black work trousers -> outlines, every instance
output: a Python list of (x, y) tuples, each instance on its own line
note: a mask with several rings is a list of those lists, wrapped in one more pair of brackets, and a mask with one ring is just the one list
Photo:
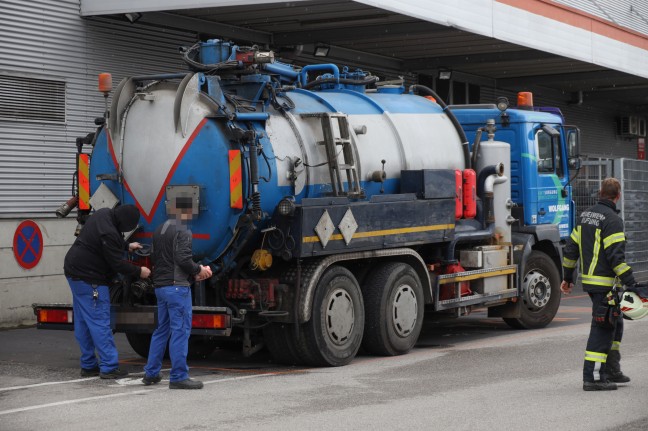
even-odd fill
[(592, 302), (592, 319), (591, 328), (586, 348), (583, 372), (583, 380), (589, 382), (606, 379), (606, 360), (614, 342), (620, 343), (623, 335), (623, 319), (620, 315), (614, 326), (602, 326), (594, 320), (594, 313), (597, 307), (603, 302), (607, 302), (606, 297), (606, 293), (588, 293)]

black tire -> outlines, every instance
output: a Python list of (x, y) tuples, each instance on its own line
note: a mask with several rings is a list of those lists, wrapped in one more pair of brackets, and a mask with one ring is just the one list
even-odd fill
[(275, 362), (286, 365), (300, 365), (304, 363), (298, 352), (295, 341), (294, 330), (293, 324), (281, 323), (272, 323), (265, 327), (263, 333), (265, 344), (269, 351)]
[(517, 318), (504, 318), (503, 320), (510, 326), (517, 329), (536, 329), (545, 327), (553, 320), (560, 304), (560, 274), (553, 260), (545, 253), (538, 251), (532, 251), (525, 265), (525, 272), (522, 282), (522, 296), (520, 300), (520, 308), (521, 316)]
[(301, 327), (301, 335), (296, 346), (301, 356), (307, 364), (314, 366), (342, 366), (351, 362), (356, 355), (361, 344), (364, 327), (364, 306), (361, 291), (357, 281), (352, 273), (344, 267), (338, 266), (332, 266), (326, 270), (319, 281), (314, 295), (311, 320)]
[(365, 322), (362, 346), (369, 353), (377, 355), (390, 356), (400, 355), (408, 352), (413, 348), (420, 334), (422, 328), (424, 312), (424, 298), (423, 291), (419, 277), (413, 268), (405, 263), (391, 262), (377, 269), (366, 281), (362, 286), (362, 290), (365, 307)]
[(148, 357), (151, 342), (152, 334), (132, 333), (127, 332), (125, 335), (132, 349), (139, 355), (144, 358)]

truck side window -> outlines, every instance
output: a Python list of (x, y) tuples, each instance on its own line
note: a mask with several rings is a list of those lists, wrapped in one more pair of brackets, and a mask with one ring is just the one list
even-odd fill
[(564, 177), (564, 171), (562, 163), (562, 154), (560, 144), (560, 135), (553, 138), (543, 130), (539, 130), (536, 134), (536, 141), (538, 160), (538, 173), (556, 173), (558, 177)]
[(538, 130), (536, 134), (536, 146), (538, 161), (538, 173), (554, 173), (554, 162), (552, 141), (550, 136), (542, 130)]

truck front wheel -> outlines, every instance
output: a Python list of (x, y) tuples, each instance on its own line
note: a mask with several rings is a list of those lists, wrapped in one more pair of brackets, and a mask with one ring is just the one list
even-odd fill
[(505, 322), (511, 327), (519, 329), (533, 329), (542, 328), (549, 324), (556, 315), (560, 302), (560, 274), (553, 260), (543, 252), (537, 251), (532, 251), (525, 265), (525, 272), (522, 282), (522, 295), (520, 299), (520, 318), (504, 318)]

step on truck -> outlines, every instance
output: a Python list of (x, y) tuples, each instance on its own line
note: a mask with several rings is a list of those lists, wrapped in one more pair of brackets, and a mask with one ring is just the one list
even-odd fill
[[(104, 77), (101, 91), (113, 98), (93, 132), (78, 140), (76, 194), (68, 208), (77, 205), (78, 230), (95, 209), (134, 203), (141, 212), (140, 225), (128, 238), (150, 245), (153, 231), (172, 213), (171, 203), (179, 196), (191, 197), (194, 260), (212, 267), (214, 277), (192, 285), (193, 321), (188, 354), (205, 357), (218, 347), (237, 345), (248, 356), (266, 346), (278, 363), (337, 367), (351, 362), (361, 346), (371, 355), (401, 355), (415, 347), (426, 315), (463, 316), (476, 309), (488, 309), (488, 316), (500, 317), (515, 328), (542, 328), (552, 321), (560, 304), (561, 240), (570, 233), (574, 213), (569, 182), (570, 168), (578, 165), (578, 129), (566, 126), (558, 110), (533, 108), (527, 101), (512, 109), (504, 98), (487, 105), (447, 106), (432, 89), (417, 84), (406, 88), (402, 82), (384, 82), (364, 71), (323, 64), (298, 67), (277, 61), (272, 52), (211, 39), (182, 50), (189, 72), (125, 77), (113, 91)], [(112, 323), (139, 355), (146, 356), (157, 317), (152, 281), (117, 277), (111, 287)], [(74, 318), (70, 304), (34, 304), (39, 329), (71, 329)], [(147, 247), (126, 258), (151, 267)]]

